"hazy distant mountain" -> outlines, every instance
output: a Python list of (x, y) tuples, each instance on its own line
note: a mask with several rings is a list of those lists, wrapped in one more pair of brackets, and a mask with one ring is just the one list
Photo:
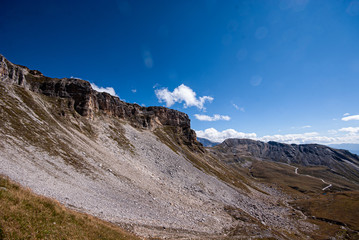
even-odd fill
[(349, 151), (355, 154), (359, 155), (359, 144), (329, 144), (331, 145), (327, 145), (333, 148), (342, 149), (348, 150)]
[(197, 141), (198, 141), (203, 144), (204, 147), (212, 147), (217, 145), (221, 143), (217, 142), (214, 142), (209, 140), (205, 138), (203, 138), (197, 137)]

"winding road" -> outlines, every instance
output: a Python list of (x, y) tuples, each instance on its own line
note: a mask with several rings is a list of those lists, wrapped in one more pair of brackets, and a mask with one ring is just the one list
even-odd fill
[(295, 174), (309, 177), (319, 179), (325, 184), (327, 184), (329, 185), (323, 188), (322, 187), (322, 191), (324, 191), (329, 188), (332, 187), (332, 184), (329, 183), (323, 180), (323, 179), (308, 175), (299, 174), (298, 171), (298, 167), (295, 167), (291, 165), (287, 164), (284, 164), (295, 168), (294, 173), (295, 171)]

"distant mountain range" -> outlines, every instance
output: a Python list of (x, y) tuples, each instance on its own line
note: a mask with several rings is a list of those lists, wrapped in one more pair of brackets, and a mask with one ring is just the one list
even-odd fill
[[(348, 150), (349, 151), (354, 154), (359, 155), (359, 144), (328, 144), (327, 146), (331, 147), (331, 148)], [(197, 141), (199, 141), (205, 147), (213, 147), (220, 144), (220, 142), (215, 142), (208, 139), (204, 138), (197, 137)]]
[(344, 149), (349, 151), (355, 154), (359, 155), (359, 144), (331, 144), (327, 146), (338, 149)]
[(205, 147), (213, 147), (221, 143), (218, 142), (214, 142), (209, 140), (205, 138), (203, 138), (197, 137), (197, 141), (201, 143), (203, 143), (201, 144)]

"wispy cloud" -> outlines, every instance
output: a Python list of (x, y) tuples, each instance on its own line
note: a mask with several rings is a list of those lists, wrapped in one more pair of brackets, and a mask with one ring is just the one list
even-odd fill
[(136, 93), (137, 91), (137, 89), (132, 89), (132, 91), (131, 89), (132, 93)]
[(351, 114), (349, 113), (344, 113), (343, 116), (349, 116)]
[(146, 68), (150, 69), (153, 68), (153, 64), (154, 66), (152, 55), (150, 51), (147, 50), (143, 52), (143, 60), (146, 67)]
[(229, 116), (223, 115), (215, 114), (211, 117), (212, 116), (205, 115), (195, 114), (196, 119), (200, 120), (201, 121), (215, 121), (222, 120), (229, 121), (231, 118)]
[(183, 84), (175, 88), (172, 93), (167, 89), (169, 88), (157, 89), (156, 88), (155, 93), (160, 103), (161, 102), (165, 102), (167, 107), (171, 107), (173, 105), (177, 102), (180, 103), (184, 102), (184, 108), (191, 107), (193, 106), (198, 108), (202, 110), (205, 110), (204, 104), (207, 100), (207, 102), (212, 102), (214, 98), (209, 96), (205, 96), (197, 98), (195, 93), (192, 89), (187, 86)]
[(347, 128), (342, 128), (338, 130), (342, 132), (347, 132), (351, 134), (354, 134), (359, 132), (359, 127), (345, 127)]
[(116, 93), (114, 89), (115, 88), (109, 87), (99, 87), (95, 84), (94, 83), (90, 83), (92, 88), (97, 91), (100, 92), (105, 92), (117, 97), (119, 97)]
[(255, 75), (254, 77), (253, 75), (250, 81), (251, 85), (255, 87), (260, 85), (262, 81), (262, 77), (258, 75)]
[(267, 135), (259, 138), (258, 140), (265, 141), (273, 141), (285, 143), (295, 143), (299, 144), (308, 143), (323, 143), (327, 144), (335, 141), (335, 138), (333, 137), (322, 136), (317, 132), (309, 132), (307, 133), (296, 134), (272, 135)]
[(295, 127), (291, 127), (291, 129), (305, 129), (313, 127), (310, 125), (303, 125), (305, 126)]
[(233, 103), (232, 106), (236, 109), (242, 112), (245, 112), (245, 109), (243, 107), (239, 107), (239, 106)]
[(352, 116), (347, 116), (342, 118), (341, 120), (345, 121), (358, 120), (359, 120), (359, 115), (350, 115)]
[(72, 76), (69, 78), (74, 79), (84, 80), (81, 78)]
[(331, 129), (327, 131), (329, 132), (327, 133), (332, 134), (336, 134), (339, 132), (337, 130)]
[[(221, 142), (226, 139), (231, 138), (251, 138), (249, 139), (264, 141), (264, 142), (273, 141), (290, 144), (294, 143), (297, 144), (318, 143), (319, 144), (331, 144), (354, 143), (359, 143), (359, 127), (349, 127), (337, 130), (339, 131), (333, 130), (328, 131), (332, 136), (326, 136), (322, 135), (317, 132), (310, 132), (297, 134), (297, 133), (288, 134), (284, 134), (266, 135), (259, 138), (256, 133), (247, 133), (239, 132), (233, 129), (229, 129), (221, 131), (219, 131), (214, 128), (209, 128), (205, 130), (196, 131), (198, 137), (206, 138), (212, 141)], [(339, 132), (345, 132), (345, 134), (339, 134)]]
[(257, 135), (254, 133), (249, 133), (237, 132), (237, 131), (233, 129), (229, 129), (221, 131), (219, 131), (214, 128), (209, 128), (203, 131), (203, 130), (196, 131), (197, 136), (200, 137), (208, 139), (215, 142), (221, 142), (229, 138), (247, 138), (256, 139)]

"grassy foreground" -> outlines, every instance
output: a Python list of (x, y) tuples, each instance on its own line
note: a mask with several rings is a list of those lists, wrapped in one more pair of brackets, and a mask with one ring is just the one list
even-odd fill
[(92, 216), (73, 211), (66, 208), (54, 200), (37, 195), (0, 175), (0, 240), (5, 239), (140, 239), (135, 236), (110, 223), (101, 220)]

